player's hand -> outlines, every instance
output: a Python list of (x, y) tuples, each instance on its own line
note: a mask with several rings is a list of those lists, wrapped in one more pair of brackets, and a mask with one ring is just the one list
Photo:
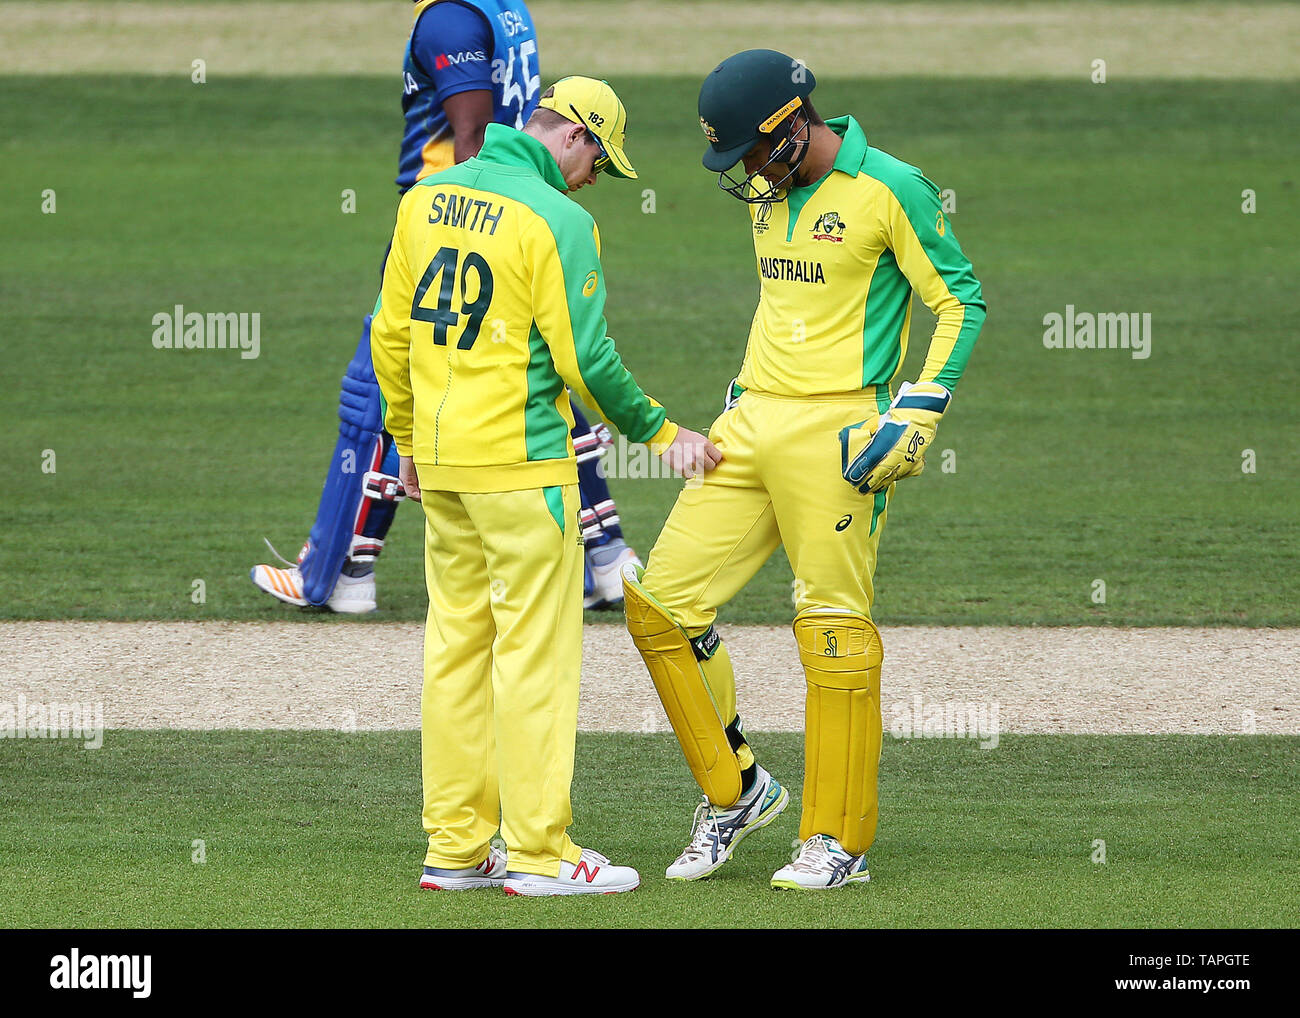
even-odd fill
[(664, 462), (677, 473), (689, 479), (699, 476), (713, 469), (722, 459), (722, 453), (706, 436), (684, 428), (679, 428), (677, 435), (661, 455)]
[(924, 455), (934, 439), (938, 421), (951, 400), (951, 391), (937, 383), (904, 383), (887, 411), (874, 421), (874, 427), (867, 429), (872, 422), (865, 421), (845, 428), (839, 432), (843, 477), (863, 494), (873, 494), (884, 490), (892, 483), (905, 477), (922, 474), (924, 467)]
[(416, 468), (412, 457), (399, 456), (399, 478), (405, 491), (406, 498), (417, 502), (421, 502), (421, 493)]

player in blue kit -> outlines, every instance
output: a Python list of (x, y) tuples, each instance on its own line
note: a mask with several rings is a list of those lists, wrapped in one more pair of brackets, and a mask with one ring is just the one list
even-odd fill
[[(479, 152), (489, 122), (520, 128), (537, 105), (540, 84), (537, 39), (530, 12), (519, 0), (421, 0), (415, 4), (413, 28), (404, 53), (402, 105), (405, 123), (396, 181), (400, 195), (424, 177), (466, 160)], [(287, 568), (261, 564), (250, 571), (256, 587), (290, 605), (324, 607), (340, 613), (366, 613), (377, 607), (374, 567), (404, 492), (398, 477), (398, 456), (390, 435), (384, 431), (380, 396), (370, 357), (370, 316), (366, 317), (356, 352), (342, 381), (339, 435), (323, 488), (315, 522), (295, 564), (281, 558)], [(584, 607), (616, 607), (622, 604), (621, 565), (640, 561), (624, 540), (617, 509), (598, 465), (610, 435), (603, 424), (592, 427), (575, 406), (572, 437), (578, 461), (582, 530), (586, 548)]]

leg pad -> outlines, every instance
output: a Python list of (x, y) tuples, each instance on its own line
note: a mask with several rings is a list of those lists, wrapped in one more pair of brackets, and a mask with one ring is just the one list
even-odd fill
[(805, 731), (805, 779), (800, 837), (803, 841), (817, 833), (834, 836), (853, 855), (863, 854), (874, 839), (877, 820), (877, 777), (881, 742), (880, 677), (883, 654), (880, 636), (872, 621), (856, 613), (817, 610), (802, 612), (795, 618), (794, 631), (807, 683)]
[(741, 796), (741, 770), (709, 687), (704, 678), (694, 645), (685, 632), (642, 586), (625, 572), (623, 577), (627, 628), (646, 665), (693, 775), (710, 801), (719, 806), (732, 806)]

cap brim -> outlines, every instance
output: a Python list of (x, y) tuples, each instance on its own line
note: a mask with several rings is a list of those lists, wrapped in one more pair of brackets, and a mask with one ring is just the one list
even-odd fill
[(722, 172), (730, 168), (742, 159), (745, 154), (753, 147), (757, 139), (752, 139), (722, 151), (711, 146), (705, 152), (702, 161), (705, 168), (714, 172)]
[(602, 141), (603, 147), (609, 158), (609, 163), (605, 171), (614, 176), (626, 179), (636, 179), (638, 175), (631, 165), (623, 151), (607, 141)]

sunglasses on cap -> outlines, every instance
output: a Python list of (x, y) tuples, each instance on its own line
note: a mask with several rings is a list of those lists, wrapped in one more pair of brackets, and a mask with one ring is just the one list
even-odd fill
[(600, 153), (599, 157), (593, 162), (593, 172), (598, 174), (607, 168), (610, 162), (609, 157), (600, 139), (587, 125), (586, 118), (578, 111), (576, 107), (570, 104), (570, 108), (577, 118), (577, 122), (586, 130), (588, 135), (596, 145)]

